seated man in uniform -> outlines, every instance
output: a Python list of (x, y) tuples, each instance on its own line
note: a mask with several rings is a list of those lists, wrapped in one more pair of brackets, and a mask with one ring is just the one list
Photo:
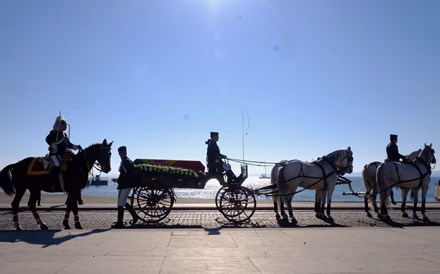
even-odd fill
[(390, 142), (387, 146), (386, 148), (387, 156), (387, 161), (396, 161), (398, 162), (401, 158), (404, 162), (406, 157), (406, 156), (400, 154), (397, 146), (398, 136), (394, 134), (390, 134)]

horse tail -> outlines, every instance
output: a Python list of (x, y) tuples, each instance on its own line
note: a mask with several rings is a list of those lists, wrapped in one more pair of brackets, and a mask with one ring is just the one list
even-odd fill
[(6, 194), (11, 196), (12, 195), (15, 193), (15, 189), (13, 185), (12, 177), (11, 172), (11, 168), (15, 165), (13, 164), (6, 166), (0, 173), (0, 186), (4, 191)]
[(279, 199), (279, 195), (277, 183), (278, 175), (279, 164), (274, 164), (276, 165), (272, 168), (271, 175), (270, 183), (271, 185), (272, 193), (276, 195), (272, 195), (273, 204), (278, 203)]

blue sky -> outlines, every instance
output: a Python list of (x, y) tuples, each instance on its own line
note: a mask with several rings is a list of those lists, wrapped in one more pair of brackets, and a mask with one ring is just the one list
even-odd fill
[[(131, 158), (187, 159), (205, 161), (206, 143), (210, 131), (220, 131), (220, 151), (232, 158), (243, 158), (243, 137), (245, 159), (272, 162), (288, 159), (310, 161), (336, 150), (351, 146), (354, 153), (354, 170), (360, 172), (364, 164), (386, 158), (385, 149), (391, 133), (399, 134), (399, 152), (407, 154), (430, 142), (439, 151), (440, 140), (439, 115), (440, 90), (440, 1), (356, 1), (232, 0), (92, 1), (0, 1), (0, 167), (27, 157), (43, 155), (47, 150), (45, 138), (60, 110), (71, 126), (71, 141), (84, 147), (107, 139), (114, 142), (112, 165), (115, 174), (119, 163), (116, 147), (126, 145)], [(250, 167), (249, 172), (259, 174), (265, 170), (261, 167)]]

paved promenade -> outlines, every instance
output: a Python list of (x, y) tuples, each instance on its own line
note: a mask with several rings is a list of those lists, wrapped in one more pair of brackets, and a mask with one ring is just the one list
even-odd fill
[(362, 209), (363, 203), (335, 203), (333, 214), (336, 224), (332, 225), (315, 218), (312, 209), (312, 203), (296, 203), (298, 226), (278, 223), (269, 209), (269, 204), (262, 203), (249, 223), (239, 226), (229, 225), (208, 200), (195, 203), (176, 203), (176, 207), (162, 225), (139, 225), (134, 228), (120, 229), (110, 229), (110, 224), (115, 221), (116, 213), (113, 201), (84, 197), (86, 203), (81, 206), (80, 216), (84, 229), (63, 230), (61, 226), (64, 205), (53, 197), (42, 199), (43, 206), (39, 208), (42, 217), (51, 229), (40, 232), (30, 213), (23, 212), (19, 216), (26, 231), (12, 231), (9, 205), (0, 197), (0, 273), (174, 273), (440, 273), (440, 212), (438, 203), (429, 204), (427, 213), (432, 222), (424, 222), (410, 218), (402, 218), (398, 209), (390, 210), (394, 222), (386, 224), (374, 218), (368, 218)]

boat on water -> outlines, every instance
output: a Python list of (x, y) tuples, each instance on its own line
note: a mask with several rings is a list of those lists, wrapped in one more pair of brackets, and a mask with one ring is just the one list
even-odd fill
[(89, 184), (87, 185), (93, 185), (97, 186), (102, 185), (108, 185), (108, 180), (106, 179), (102, 179), (101, 180), (100, 175), (95, 175), (97, 176), (93, 177), (89, 180)]
[(267, 175), (266, 167), (266, 163), (264, 161), (264, 169), (265, 173), (260, 175), (259, 178), (260, 179), (270, 179), (270, 176)]
[(271, 179), (269, 178), (271, 177), (266, 174), (261, 174), (259, 177), (259, 179)]

